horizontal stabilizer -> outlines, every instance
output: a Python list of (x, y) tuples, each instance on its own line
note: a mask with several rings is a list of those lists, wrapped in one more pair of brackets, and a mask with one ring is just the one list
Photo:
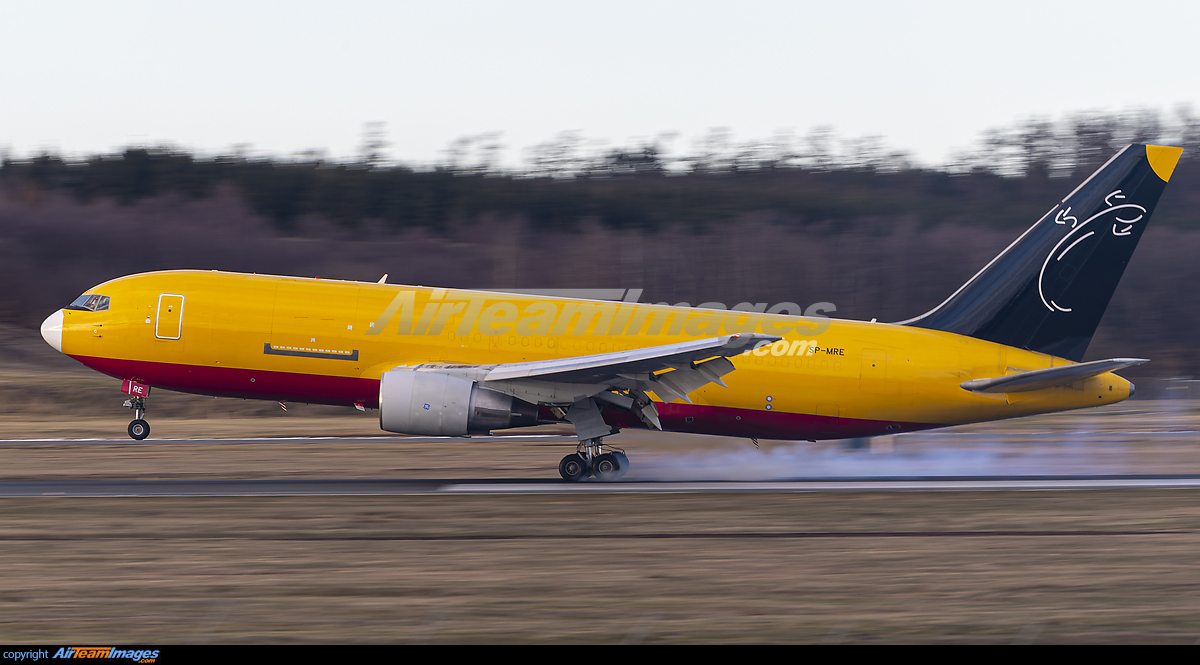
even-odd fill
[(1101, 374), (1148, 362), (1148, 359), (1126, 358), (1115, 358), (1028, 371), (994, 378), (986, 378), (967, 381), (960, 384), (962, 388), (973, 392), (992, 393), (1006, 393), (1032, 391), (1064, 385)]

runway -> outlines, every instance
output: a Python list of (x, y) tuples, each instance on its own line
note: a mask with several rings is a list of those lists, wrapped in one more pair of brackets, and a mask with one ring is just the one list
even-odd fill
[[(1077, 462), (1133, 438), (1162, 443), (1174, 451), (1196, 439), (1196, 431), (1025, 433), (1005, 436), (1012, 447), (1003, 454), (966, 456), (963, 464), (924, 464), (951, 449), (945, 444), (972, 446), (976, 436), (968, 433), (936, 433), (893, 437), (897, 448), (923, 440), (934, 452), (888, 456), (842, 450), (794, 458), (747, 450), (740, 458), (692, 456), (689, 468), (665, 467), (654, 446), (639, 446), (650, 455), (636, 459), (631, 475), (623, 481), (568, 483), (558, 478), (549, 463), (561, 453), (541, 448), (573, 448), (575, 437), (549, 434), (463, 437), (320, 437), (153, 439), (138, 441), (124, 438), (0, 440), (0, 450), (9, 449), (12, 465), (23, 452), (39, 456), (35, 473), (23, 473), (10, 464), (11, 475), (0, 481), (0, 497), (301, 497), (308, 496), (716, 494), (743, 493), (900, 492), (1174, 489), (1200, 489), (1200, 475), (1193, 465), (1147, 467), (1126, 463)], [(490, 477), (484, 469), (471, 470), (472, 477), (460, 477), (463, 445), (510, 451), (529, 446), (531, 464)], [(397, 452), (408, 458), (421, 452), (430, 457), (417, 466), (450, 461), (439, 473), (431, 467), (414, 474), (407, 470), (376, 465)], [(720, 475), (729, 464), (750, 464), (740, 475)], [(1066, 462), (1055, 465), (1029, 454), (1054, 456), (1066, 452)], [(284, 468), (277, 465), (320, 454), (306, 466)], [(126, 462), (96, 467), (97, 460), (137, 460), (136, 467), (125, 467)], [(67, 459), (81, 460), (73, 470), (54, 471)], [(1014, 456), (1012, 451), (1031, 444), (1033, 452)], [(221, 460), (216, 467), (198, 469), (204, 460)], [(375, 451), (366, 457), (349, 457), (359, 450)], [(1072, 442), (1078, 438), (1087, 441), (1084, 449)], [(55, 452), (64, 446), (79, 452)], [(80, 475), (58, 477), (63, 471)], [(1037, 464), (1018, 463), (1032, 458)]]
[[(1189, 590), (1200, 540), (1200, 491), (1200, 431), (1133, 433), (1081, 427), (1072, 432), (936, 433), (864, 442), (766, 443), (759, 450), (746, 440), (629, 433), (619, 440), (634, 464), (620, 483), (568, 483), (558, 478), (554, 462), (576, 447), (574, 437), (542, 435), (447, 438), (378, 436), (270, 437), (227, 427), (225, 440), (164, 424), (165, 439), (92, 438), (0, 441), (0, 495), (6, 518), (0, 534), (0, 568), (12, 571), (2, 600), (21, 603), (9, 630), (25, 635), (116, 633), (138, 625), (155, 639), (252, 641), (266, 635), (282, 640), (428, 641), (433, 630), (445, 641), (572, 640), (587, 625), (591, 642), (622, 641), (631, 633), (662, 636), (721, 635), (735, 641), (819, 641), (854, 630), (896, 641), (913, 640), (915, 626), (931, 635), (969, 635), (997, 642), (1038, 629), (1047, 641), (1195, 641), (1196, 614)], [(97, 427), (83, 436), (109, 436)]]
[(0, 498), (37, 497), (196, 497), (432, 495), (493, 495), (727, 493), (881, 492), (1080, 490), (1157, 489), (1200, 489), (1200, 475), (1143, 475), (1128, 476), (921, 478), (807, 479), (746, 482), (597, 482), (569, 483), (557, 479), (451, 480), (360, 479), (252, 480), (222, 479), (188, 480), (84, 480), (10, 481), (0, 482)]
[[(210, 444), (235, 445), (281, 443), (316, 443), (389, 442), (398, 445), (429, 443), (471, 444), (476, 443), (529, 443), (574, 444), (578, 439), (573, 436), (547, 434), (543, 435), (506, 435), (455, 437), (427, 437), (390, 435), (370, 436), (323, 436), (211, 438), (151, 438), (139, 441), (125, 437), (107, 438), (58, 438), (0, 439), (0, 447), (40, 445), (185, 445)], [(989, 440), (1002, 439), (1012, 441), (1055, 441), (1085, 439), (1090, 442), (1118, 442), (1132, 438), (1193, 441), (1200, 439), (1200, 432), (1193, 430), (1172, 431), (1100, 431), (990, 432), (952, 432), (930, 431), (892, 435), (880, 438), (900, 445), (910, 440)]]

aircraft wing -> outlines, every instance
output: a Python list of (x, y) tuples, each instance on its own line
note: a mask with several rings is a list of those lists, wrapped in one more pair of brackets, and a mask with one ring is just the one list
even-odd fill
[[(611, 385), (621, 383), (638, 383), (669, 401), (677, 399), (688, 401), (687, 394), (710, 382), (723, 383), (719, 377), (735, 369), (727, 357), (738, 355), (764, 342), (772, 343), (783, 338), (757, 333), (740, 333), (712, 338), (617, 352), (542, 361), (496, 365), (484, 377), (485, 383), (528, 380), (591, 385)], [(676, 370), (663, 374), (653, 374), (669, 369)]]
[(600, 383), (626, 375), (650, 373), (718, 357), (735, 356), (753, 348), (760, 342), (774, 342), (783, 338), (757, 333), (741, 333), (712, 338), (617, 352), (533, 362), (500, 364), (485, 376), (486, 381), (534, 378), (563, 382)]
[(1028, 371), (999, 377), (971, 380), (959, 384), (962, 388), (973, 392), (994, 393), (1006, 393), (1030, 391), (1059, 386), (1120, 369), (1149, 362), (1149, 359), (1125, 358), (1115, 358)]

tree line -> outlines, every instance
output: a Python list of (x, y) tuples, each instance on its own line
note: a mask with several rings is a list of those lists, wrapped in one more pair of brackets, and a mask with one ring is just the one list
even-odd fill
[(0, 187), (32, 196), (47, 192), (63, 193), (83, 202), (107, 198), (126, 205), (165, 194), (201, 200), (226, 187), (235, 190), (256, 213), (270, 220), (279, 233), (295, 233), (304, 216), (320, 216), (352, 230), (374, 220), (393, 232), (416, 227), (438, 230), (453, 220), (489, 213), (524, 216), (537, 228), (569, 229), (588, 219), (610, 227), (654, 231), (676, 223), (702, 229), (745, 213), (772, 212), (801, 225), (851, 220), (869, 216), (918, 215), (925, 223), (967, 223), (993, 227), (1023, 226), (1047, 207), (1063, 189), (1093, 171), (1127, 142), (1157, 142), (1185, 146), (1185, 154), (1157, 217), (1158, 225), (1192, 229), (1199, 221), (1194, 204), (1200, 201), (1200, 120), (1180, 111), (1171, 123), (1152, 112), (1102, 115), (1079, 115), (1059, 121), (1031, 120), (1012, 127), (985, 132), (978, 145), (940, 168), (918, 167), (906, 152), (889, 149), (878, 136), (839, 141), (829, 128), (817, 128), (801, 139), (784, 135), (737, 145), (717, 129), (684, 154), (671, 154), (658, 143), (588, 151), (580, 135), (568, 132), (532, 148), (525, 167), (503, 169), (488, 157), (495, 149), (491, 135), (465, 138), (452, 145), (442, 163), (417, 167), (387, 162), (380, 157), (381, 140), (368, 140), (359, 159), (331, 163), (312, 154), (294, 159), (236, 156), (200, 157), (170, 148), (132, 147), (121, 152), (73, 160), (50, 154), (23, 159), (5, 158), (0, 165)]
[(712, 141), (684, 156), (651, 145), (588, 153), (568, 146), (542, 146), (525, 170), (503, 169), (478, 161), (465, 149), (439, 166), (404, 166), (382, 160), (376, 150), (348, 163), (240, 157), (202, 158), (173, 150), (138, 148), (74, 161), (49, 155), (3, 161), (0, 176), (0, 321), (34, 331), (45, 316), (106, 279), (149, 270), (195, 268), (375, 281), (388, 272), (389, 282), (467, 288), (642, 288), (645, 302), (835, 303), (835, 317), (899, 322), (936, 306), (1127, 141), (1146, 140), (1186, 147), (1183, 157), (1086, 357), (1147, 357), (1154, 362), (1125, 372), (1130, 378), (1200, 376), (1200, 310), (1193, 295), (1200, 280), (1200, 136), (1186, 123), (1152, 123), (1139, 115), (1094, 122), (1029, 123), (988, 134), (974, 152), (941, 169), (924, 168), (878, 142), (835, 143), (826, 135), (745, 147)]

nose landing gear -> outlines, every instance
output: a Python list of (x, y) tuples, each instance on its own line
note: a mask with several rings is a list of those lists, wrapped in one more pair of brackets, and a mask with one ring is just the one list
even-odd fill
[(134, 410), (134, 420), (129, 423), (128, 429), (128, 433), (131, 438), (137, 440), (143, 440), (149, 436), (150, 430), (150, 425), (143, 417), (146, 411), (145, 398), (138, 396), (125, 401), (123, 405), (126, 407)]
[(565, 480), (576, 482), (586, 480), (590, 475), (601, 481), (613, 481), (622, 477), (629, 471), (630, 463), (624, 451), (609, 447), (613, 451), (605, 453), (601, 437), (579, 441), (577, 452), (565, 456), (560, 462), (559, 467), (560, 474)]

